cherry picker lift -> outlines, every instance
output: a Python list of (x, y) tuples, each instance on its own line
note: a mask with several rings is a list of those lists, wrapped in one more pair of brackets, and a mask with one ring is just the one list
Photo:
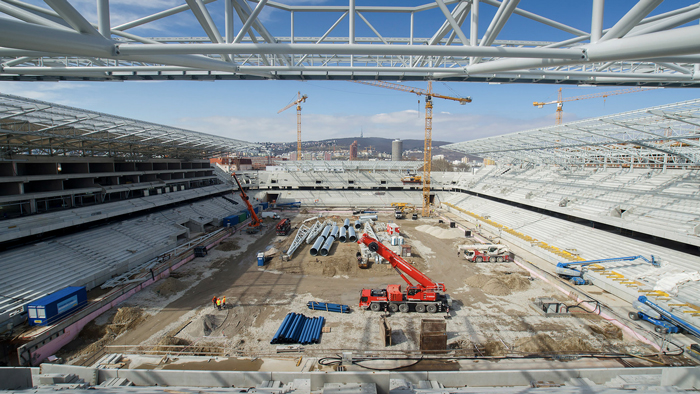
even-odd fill
[(601, 259), (582, 261), (567, 262), (565, 263), (560, 262), (556, 266), (555, 272), (563, 279), (568, 280), (571, 284), (578, 285), (587, 285), (592, 284), (590, 280), (583, 278), (587, 270), (586, 267), (593, 264), (600, 264), (623, 261), (632, 261), (640, 259), (658, 268), (659, 264), (652, 255), (650, 260), (643, 256), (639, 255), (640, 256), (633, 256), (614, 258)]

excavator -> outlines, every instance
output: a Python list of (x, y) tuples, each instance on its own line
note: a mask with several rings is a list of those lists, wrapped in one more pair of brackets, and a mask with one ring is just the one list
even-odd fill
[(263, 221), (257, 216), (253, 207), (249, 202), (249, 198), (242, 187), (235, 173), (232, 173), (232, 176), (238, 186), (241, 198), (244, 202), (251, 216), (251, 221), (248, 226), (246, 230), (247, 234), (254, 234), (258, 232)]
[[(452, 301), (449, 295), (445, 293), (445, 284), (433, 281), (398, 255), (375, 239), (364, 233), (357, 242), (366, 245), (371, 251), (376, 253), (388, 261), (401, 277), (406, 281), (407, 285), (405, 292), (401, 292), (401, 285), (388, 285), (386, 289), (362, 289), (359, 307), (365, 309), (369, 309), (376, 312), (386, 310), (405, 313), (412, 312), (424, 313), (449, 312)], [(416, 281), (415, 286), (406, 276)]]

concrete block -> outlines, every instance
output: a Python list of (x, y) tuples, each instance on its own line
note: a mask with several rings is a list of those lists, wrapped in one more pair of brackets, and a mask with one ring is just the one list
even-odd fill
[(32, 375), (32, 369), (25, 367), (0, 367), (0, 390), (17, 390), (28, 389), (34, 386)]

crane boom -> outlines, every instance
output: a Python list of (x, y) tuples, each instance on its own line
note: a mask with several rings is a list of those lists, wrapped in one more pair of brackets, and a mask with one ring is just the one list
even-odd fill
[(376, 240), (365, 233), (361, 237), (357, 242), (364, 244), (373, 252), (378, 254), (389, 262), (390, 264), (405, 281), (410, 287), (415, 285), (404, 275), (407, 275), (419, 284), (417, 286), (423, 289), (431, 289), (435, 291), (445, 291), (445, 287), (443, 283), (439, 283), (435, 282), (420, 271), (415, 268), (405, 260), (394, 252)]
[(297, 115), (297, 160), (301, 160), (301, 108), (302, 110), (300, 103), (305, 102), (308, 97), (307, 95), (302, 95), (298, 91), (298, 98), (293, 102), (289, 104), (280, 110), (279, 109), (278, 114), (296, 105)]
[(253, 207), (249, 202), (249, 198), (242, 187), (235, 173), (232, 173), (232, 176), (238, 186), (241, 197), (251, 215), (251, 221), (249, 224), (249, 230), (257, 231), (257, 228), (261, 225), (262, 221), (257, 215)]
[(553, 104), (557, 104), (556, 115), (556, 120), (555, 124), (558, 125), (562, 123), (563, 111), (563, 103), (573, 101), (603, 97), (606, 98), (609, 96), (618, 95), (649, 90), (652, 88), (632, 87), (633, 88), (622, 89), (613, 91), (596, 93), (584, 95), (565, 98), (562, 98), (562, 88), (559, 88), (557, 100), (546, 102), (533, 102), (533, 106), (541, 108), (545, 105)]
[(433, 106), (432, 101), (432, 97), (456, 101), (462, 105), (472, 102), (471, 97), (462, 98), (449, 96), (438, 94), (432, 92), (432, 81), (428, 80), (428, 88), (427, 90), (389, 82), (379, 81), (364, 81), (356, 80), (352, 82), (373, 86), (386, 88), (416, 94), (420, 96), (425, 96), (425, 129), (424, 152), (424, 161), (422, 181), (423, 203), (421, 215), (427, 218), (430, 214), (430, 181), (432, 157), (432, 112)]

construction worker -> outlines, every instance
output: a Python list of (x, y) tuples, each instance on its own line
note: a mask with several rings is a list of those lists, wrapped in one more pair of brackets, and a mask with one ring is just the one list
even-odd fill
[(216, 302), (217, 298), (215, 295), (212, 299), (212, 302), (214, 306), (216, 306)]
[(223, 296), (222, 301), (222, 305), (223, 309), (226, 309), (226, 296)]
[(218, 310), (221, 310), (221, 299), (217, 297), (216, 300), (216, 305)]

